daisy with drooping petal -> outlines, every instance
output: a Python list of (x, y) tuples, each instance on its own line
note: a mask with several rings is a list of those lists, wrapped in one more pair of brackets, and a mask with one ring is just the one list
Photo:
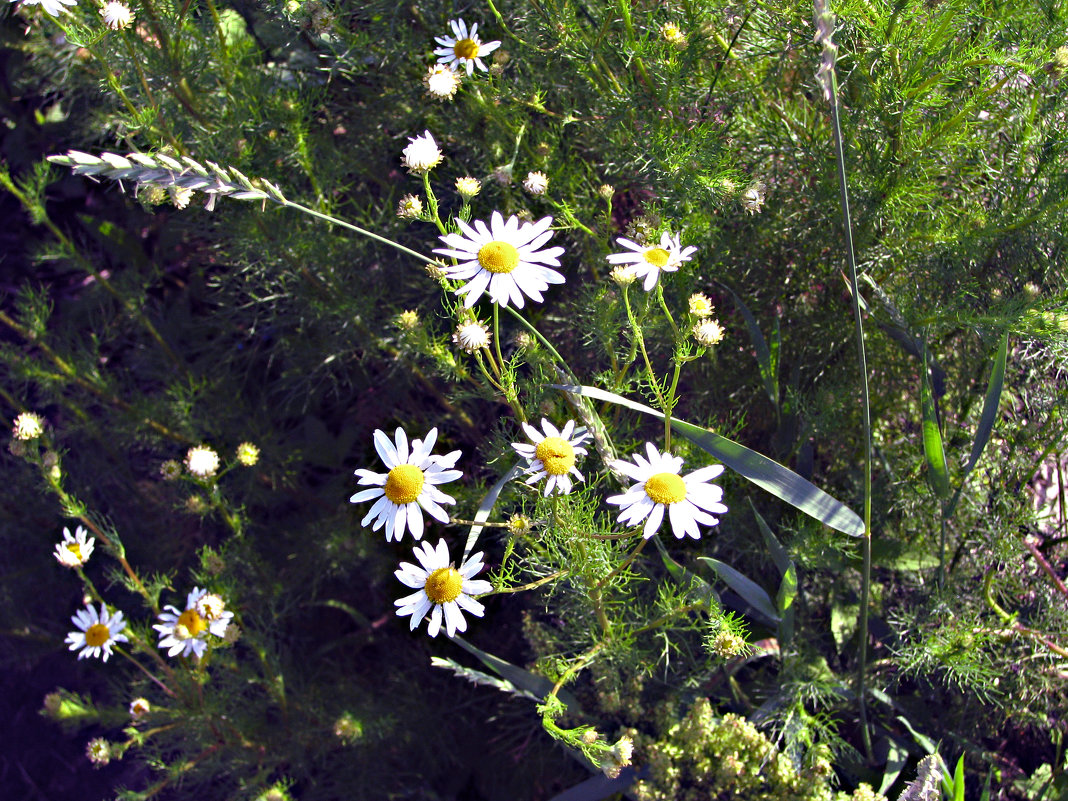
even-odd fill
[(159, 648), (168, 650), (168, 656), (194, 656), (201, 659), (207, 647), (209, 635), (221, 638), (225, 636), (228, 626), (234, 615), (225, 609), (225, 604), (220, 596), (210, 593), (205, 589), (195, 588), (187, 596), (186, 609), (180, 612), (174, 605), (168, 605), (159, 617), (160, 622), (152, 627), (160, 633)]
[(418, 175), (424, 174), (439, 164), (443, 158), (443, 154), (428, 129), (422, 136), (410, 137), (408, 145), (403, 149), (401, 161), (410, 173)]
[(121, 610), (109, 615), (106, 607), (102, 602), (99, 612), (90, 604), (70, 618), (79, 631), (70, 632), (65, 640), (71, 651), (79, 650), (78, 660), (88, 657), (98, 657), (107, 662), (112, 652), (112, 648), (115, 643), (128, 641), (127, 637), (122, 633), (125, 628), (125, 623)]
[(553, 235), (548, 229), (553, 219), (548, 216), (534, 223), (521, 223), (514, 214), (505, 221), (500, 212), (494, 211), (489, 225), (476, 219), (471, 226), (460, 219), (456, 221), (464, 235), (452, 233), (439, 237), (449, 247), (434, 249), (434, 253), (457, 259), (459, 264), (443, 268), (447, 277), (468, 282), (455, 293), (467, 296), (464, 305), (469, 309), (486, 291), (494, 303), (504, 306), (511, 304), (523, 309), (525, 296), (539, 302), (543, 301), (542, 293), (552, 284), (562, 284), (564, 276), (544, 265), (561, 266), (557, 257), (565, 251), (561, 246), (539, 250)]
[(467, 321), (460, 324), (453, 335), (453, 340), (464, 352), (473, 354), (483, 348), (487, 348), (491, 342), (491, 336), (487, 327), (476, 321)]
[(440, 630), (443, 616), (447, 635), (452, 638), (457, 631), (464, 632), (467, 626), (463, 610), (481, 618), (484, 613), (484, 606), (470, 596), (489, 593), (493, 587), (488, 581), (472, 579), (484, 566), (481, 552), (474, 553), (457, 569), (450, 560), (449, 551), (442, 539), (435, 548), (428, 542), (416, 547), (414, 553), (421, 566), (403, 561), (395, 572), (396, 577), (408, 587), (417, 588), (417, 592), (395, 601), (398, 616), (411, 615), (410, 630), (414, 630), (425, 616), (430, 613), (428, 633), (435, 638)]
[(88, 533), (84, 527), (78, 525), (75, 535), (72, 536), (68, 528), (64, 527), (63, 534), (64, 540), (56, 545), (54, 555), (61, 565), (72, 568), (84, 565), (92, 554), (94, 548), (95, 538), (87, 537)]
[(473, 23), (469, 31), (463, 18), (449, 21), (454, 36), (435, 37), (435, 41), (442, 46), (433, 52), (439, 57), (438, 62), (457, 70), (464, 68), (468, 76), (472, 75), (475, 65), (484, 72), (489, 71), (481, 59), (499, 47), (502, 42), (496, 41), (482, 43), (477, 35), (478, 23)]
[(406, 433), (399, 427), (395, 433), (395, 443), (390, 441), (383, 431), (375, 430), (373, 437), (376, 450), (389, 472), (383, 475), (364, 469), (355, 470), (360, 485), (374, 485), (369, 489), (361, 490), (350, 497), (350, 502), (357, 503), (372, 499), (377, 499), (360, 523), (365, 527), (373, 519), (373, 532), (384, 526), (387, 540), (401, 539), (406, 527), (415, 539), (421, 539), (424, 529), (422, 510), (441, 523), (448, 523), (449, 517), (441, 504), (455, 504), (454, 498), (442, 492), (435, 486), (456, 480), (462, 476), (462, 471), (452, 469), (461, 453), (458, 449), (444, 456), (430, 455), (438, 434), (436, 427), (431, 429), (425, 440), (416, 439), (412, 441), (410, 451)]
[(49, 14), (55, 17), (68, 11), (67, 6), (73, 6), (77, 4), (76, 0), (22, 0), (21, 5), (26, 6), (39, 4)]
[(606, 258), (609, 263), (620, 265), (630, 265), (626, 268), (636, 276), (644, 279), (643, 289), (650, 292), (656, 285), (661, 273), (677, 271), (682, 262), (689, 261), (697, 248), (693, 246), (682, 248), (678, 235), (672, 236), (665, 231), (661, 237), (659, 245), (641, 245), (624, 237), (617, 238), (616, 242), (633, 252), (610, 254)]
[(723, 494), (720, 486), (706, 482), (723, 473), (723, 465), (713, 465), (699, 469), (685, 476), (679, 475), (684, 460), (669, 453), (660, 453), (651, 442), (646, 444), (648, 460), (637, 454), (633, 455), (634, 462), (616, 460), (612, 467), (637, 481), (623, 494), (607, 498), (605, 502), (622, 507), (617, 522), (627, 526), (635, 525), (645, 519), (643, 535), (647, 539), (659, 530), (666, 510), (674, 536), (680, 539), (687, 535), (695, 539), (700, 537), (698, 524), (713, 526), (720, 522), (712, 514), (724, 514), (729, 510), (721, 502)]
[(440, 64), (434, 64), (429, 69), (423, 80), (426, 91), (431, 97), (441, 100), (451, 100), (460, 86), (462, 79), (459, 73), (450, 67)]
[(572, 475), (579, 481), (584, 480), (582, 475), (575, 467), (576, 457), (588, 453), (582, 446), (590, 437), (585, 427), (576, 428), (574, 420), (569, 420), (561, 430), (557, 430), (549, 421), (543, 418), (542, 423), (543, 434), (527, 423), (523, 423), (523, 429), (533, 444), (513, 443), (512, 447), (528, 461), (527, 472), (529, 476), (525, 483), (533, 484), (543, 478), (547, 478), (543, 495), (547, 497), (555, 490), (559, 494), (570, 494), (572, 487)]
[(100, 13), (107, 27), (113, 30), (120, 30), (129, 26), (133, 19), (133, 14), (129, 7), (118, 0), (111, 0), (100, 9)]

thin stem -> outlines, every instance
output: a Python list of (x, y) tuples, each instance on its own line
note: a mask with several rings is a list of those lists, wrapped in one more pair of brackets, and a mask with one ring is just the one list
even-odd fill
[(865, 462), (864, 467), (864, 535), (862, 541), (863, 561), (861, 594), (859, 616), (859, 649), (856, 682), (856, 689), (865, 755), (870, 763), (874, 759), (866, 709), (866, 669), (868, 642), (868, 619), (870, 599), (871, 569), (872, 455), (872, 445), (869, 391), (863, 325), (850, 211), (847, 178), (838, 97), (836, 73), (832, 66), (830, 73), (830, 102), (838, 180), (840, 190), (846, 251), (849, 270), (857, 345), (857, 356), (860, 375)]
[(513, 593), (525, 591), (537, 588), (554, 580), (568, 575), (569, 570), (563, 569), (533, 582), (516, 587), (495, 589), (484, 596)]
[(643, 537), (633, 551), (629, 554), (627, 558), (598, 582), (598, 586), (603, 586), (610, 580), (618, 575), (632, 563), (642, 551), (651, 537), (647, 538)]
[(634, 315), (629, 299), (629, 287), (623, 286), (623, 297), (626, 310), (634, 338), (640, 348), (649, 378), (661, 409), (665, 414), (665, 450), (670, 449), (670, 421), (671, 407), (666, 399), (652, 366), (646, 348), (643, 335)]
[(328, 222), (345, 228), (390, 246), (424, 262), (432, 262), (434, 259), (404, 246), (394, 241), (374, 233), (368, 230), (344, 221), (330, 215), (320, 212), (287, 199), (279, 202), (285, 206), (310, 215)]

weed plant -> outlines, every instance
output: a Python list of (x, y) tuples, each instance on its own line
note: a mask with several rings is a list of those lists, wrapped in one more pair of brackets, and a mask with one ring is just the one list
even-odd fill
[(18, 721), (41, 710), (75, 767), (71, 776), (48, 775), (33, 737), (11, 755), (26, 797), (92, 792), (123, 799), (554, 798), (708, 799), (1063, 798), (1068, 608), (1064, 470), (1068, 24), (1064, 3), (844, 2), (837, 6), (685, 1), (325, 3), (22, 0), (5, 15), (0, 182), (8, 218), (0, 309), (0, 404), (13, 429), (3, 463), (4, 671)]

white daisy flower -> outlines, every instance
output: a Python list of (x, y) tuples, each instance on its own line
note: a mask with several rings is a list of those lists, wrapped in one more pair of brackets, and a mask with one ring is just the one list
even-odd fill
[(552, 284), (564, 283), (564, 275), (544, 265), (560, 266), (558, 258), (564, 251), (561, 246), (539, 250), (553, 235), (548, 229), (553, 219), (548, 216), (534, 223), (521, 223), (514, 214), (505, 221), (500, 213), (494, 211), (489, 226), (481, 220), (473, 220), (473, 227), (461, 220), (456, 221), (463, 234), (449, 234), (439, 237), (449, 247), (436, 249), (434, 253), (457, 259), (459, 263), (444, 269), (447, 277), (468, 282), (456, 291), (457, 295), (467, 295), (464, 306), (469, 309), (487, 291), (492, 301), (502, 306), (512, 303), (519, 308), (524, 307), (524, 295), (538, 302), (543, 302), (542, 293)]
[(611, 254), (606, 257), (609, 263), (630, 265), (627, 269), (636, 276), (644, 279), (643, 289), (650, 292), (655, 286), (662, 272), (676, 272), (682, 262), (689, 261), (697, 248), (693, 246), (682, 248), (678, 235), (672, 236), (665, 231), (661, 237), (659, 245), (642, 245), (623, 237), (617, 238), (617, 243), (633, 252)]
[(560, 494), (570, 494), (572, 487), (572, 475), (579, 481), (584, 481), (583, 476), (575, 467), (576, 457), (588, 453), (582, 446), (590, 437), (585, 427), (576, 428), (574, 420), (569, 420), (561, 430), (557, 430), (549, 421), (543, 418), (542, 423), (543, 434), (527, 423), (523, 423), (523, 429), (533, 444), (512, 443), (512, 447), (528, 461), (526, 484), (532, 484), (547, 477), (543, 495), (547, 497), (555, 490)]
[(120, 642), (127, 642), (128, 638), (122, 633), (125, 628), (125, 623), (121, 610), (109, 615), (106, 605), (101, 603), (99, 612), (90, 604), (70, 618), (79, 631), (70, 632), (65, 640), (71, 651), (79, 650), (78, 660), (88, 657), (99, 657), (106, 662), (111, 655), (113, 644)]
[(94, 549), (95, 538), (87, 537), (88, 533), (84, 527), (78, 525), (75, 535), (72, 536), (68, 528), (64, 527), (63, 531), (64, 539), (56, 545), (54, 555), (61, 565), (71, 568), (82, 566), (87, 562)]
[(725, 334), (723, 327), (715, 320), (710, 318), (702, 320), (694, 325), (692, 332), (695, 339), (701, 347), (712, 347), (721, 342)]
[(428, 633), (435, 638), (440, 630), (443, 616), (448, 637), (453, 637), (457, 631), (464, 632), (467, 626), (463, 610), (481, 618), (484, 613), (484, 606), (470, 596), (489, 593), (493, 587), (488, 581), (471, 578), (484, 568), (482, 551), (472, 555), (457, 568), (450, 562), (449, 551), (442, 539), (434, 548), (428, 542), (416, 547), (414, 553), (421, 566), (403, 561), (394, 575), (405, 585), (412, 588), (419, 588), (417, 592), (395, 601), (398, 616), (411, 615), (410, 630), (414, 630), (425, 616), (430, 613)]
[(40, 4), (47, 13), (55, 17), (67, 11), (66, 6), (73, 6), (77, 4), (76, 0), (22, 0), (21, 5), (27, 6)]
[(622, 507), (617, 522), (627, 526), (635, 525), (646, 518), (643, 535), (647, 539), (659, 530), (666, 508), (673, 534), (680, 539), (687, 535), (696, 539), (700, 537), (698, 524), (713, 526), (720, 522), (710, 513), (723, 514), (729, 510), (721, 502), (723, 493), (719, 485), (706, 483), (723, 472), (723, 465), (714, 465), (699, 469), (686, 476), (681, 476), (682, 458), (658, 451), (652, 443), (646, 443), (648, 460), (637, 454), (633, 455), (634, 463), (624, 460), (616, 460), (612, 467), (637, 481), (623, 494), (607, 498), (605, 502)]
[(438, 62), (457, 70), (465, 68), (468, 76), (472, 75), (475, 65), (484, 72), (488, 69), (480, 59), (500, 47), (501, 41), (495, 41), (482, 43), (477, 35), (477, 23), (473, 23), (469, 31), (463, 18), (449, 21), (454, 36), (435, 37), (435, 41), (442, 46), (433, 52), (439, 57)]
[(113, 30), (120, 30), (129, 26), (133, 19), (133, 14), (129, 7), (125, 4), (116, 0), (111, 0), (101, 8), (100, 13), (107, 27)]
[(441, 64), (435, 64), (430, 66), (423, 80), (426, 91), (432, 98), (443, 100), (452, 99), (462, 83), (462, 76), (452, 68)]
[(365, 526), (374, 519), (372, 530), (376, 531), (384, 525), (387, 540), (401, 539), (406, 527), (415, 539), (421, 539), (424, 529), (422, 510), (441, 523), (448, 523), (449, 517), (441, 504), (455, 504), (455, 499), (437, 489), (436, 485), (454, 481), (462, 476), (462, 471), (452, 469), (461, 453), (458, 449), (444, 456), (430, 455), (438, 434), (436, 427), (431, 429), (425, 440), (413, 439), (410, 450), (405, 432), (399, 427), (395, 434), (395, 445), (382, 430), (375, 430), (373, 437), (376, 450), (389, 472), (383, 475), (364, 469), (355, 470), (360, 485), (373, 485), (371, 489), (362, 490), (350, 497), (350, 502), (357, 503), (372, 499), (377, 499), (360, 523)]
[(428, 130), (421, 136), (409, 138), (409, 143), (402, 151), (402, 164), (413, 174), (422, 175), (439, 164), (443, 160), (443, 154)]
[(151, 706), (149, 701), (141, 696), (131, 701), (129, 705), (129, 714), (132, 719), (136, 721), (148, 715), (151, 711)]
[(522, 183), (526, 191), (533, 195), (541, 195), (546, 192), (548, 183), (548, 178), (544, 172), (538, 171), (530, 171)]
[(222, 639), (234, 614), (225, 610), (225, 604), (219, 596), (195, 587), (187, 596), (186, 609), (180, 612), (174, 605), (168, 605), (159, 617), (160, 622), (152, 627), (160, 633), (159, 648), (168, 650), (168, 656), (194, 656), (201, 659), (207, 647), (209, 634)]
[(219, 455), (212, 449), (205, 445), (198, 445), (189, 449), (185, 458), (185, 464), (190, 473), (200, 478), (209, 478), (216, 473), (220, 465)]
[(491, 336), (487, 327), (476, 321), (466, 321), (458, 326), (453, 335), (453, 340), (465, 353), (473, 353), (490, 345), (491, 341)]

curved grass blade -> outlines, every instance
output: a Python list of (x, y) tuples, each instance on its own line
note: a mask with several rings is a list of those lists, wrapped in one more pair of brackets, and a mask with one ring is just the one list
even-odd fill
[(921, 386), (922, 432), (924, 450), (928, 471), (928, 478), (931, 488), (940, 499), (945, 499), (950, 495), (949, 472), (936, 412), (931, 394), (927, 362), (925, 357), (923, 368), (923, 378)]
[[(806, 514), (849, 536), (862, 537), (864, 533), (864, 523), (854, 511), (784, 466), (729, 439), (687, 422), (672, 418), (672, 426), (680, 434), (693, 442), (745, 478)], [(663, 415), (652, 408), (596, 387), (573, 385), (550, 385), (557, 389), (613, 403), (662, 419)]]
[(757, 510), (751, 499), (747, 499), (772, 558), (781, 575), (785, 576), (792, 566), (788, 553), (774, 535), (769, 527)]
[(751, 606), (762, 615), (777, 625), (780, 621), (780, 617), (777, 612), (775, 606), (767, 592), (753, 581), (732, 567), (711, 557), (698, 557), (699, 561), (708, 564), (726, 584), (746, 601)]
[(963, 471), (965, 476), (973, 470), (980, 457), (990, 437), (997, 415), (1004, 383), (1007, 358), (1008, 333), (1004, 332), (998, 351), (995, 356), (982, 411), (969, 459)]
[(694, 593), (702, 600), (711, 604), (718, 602), (718, 595), (708, 582), (673, 559), (661, 541), (659, 536), (655, 535), (652, 540), (659, 551), (665, 566), (669, 573), (681, 587), (689, 586)]
[[(459, 636), (453, 636), (452, 641), (466, 650), (513, 685), (539, 699), (543, 699), (552, 690), (554, 683), (546, 677), (535, 674), (477, 648)], [(569, 713), (581, 715), (581, 710), (576, 698), (566, 690), (562, 689), (556, 695), (568, 709)]]
[(778, 326), (778, 322), (776, 318), (775, 338), (770, 349), (755, 318), (736, 293), (729, 287), (723, 284), (733, 298), (746, 323), (751, 341), (755, 350), (759, 369), (765, 390), (775, 409), (779, 410), (778, 355), (781, 339)]
[(521, 463), (516, 463), (508, 472), (493, 485), (482, 501), (473, 519), (476, 524), (472, 526), (467, 539), (461, 563), (466, 560), (473, 548), (477, 539), (484, 527), (480, 524), (485, 522), (489, 517), (503, 487), (520, 471)]

